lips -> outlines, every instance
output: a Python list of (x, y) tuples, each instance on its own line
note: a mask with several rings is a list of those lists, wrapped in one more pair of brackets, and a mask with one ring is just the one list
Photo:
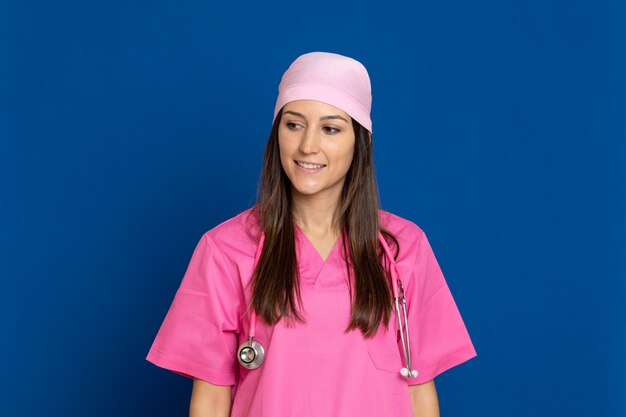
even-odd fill
[(299, 166), (306, 169), (318, 169), (322, 168), (326, 166), (326, 164), (319, 164), (317, 163), (309, 162), (294, 160), (295, 163)]

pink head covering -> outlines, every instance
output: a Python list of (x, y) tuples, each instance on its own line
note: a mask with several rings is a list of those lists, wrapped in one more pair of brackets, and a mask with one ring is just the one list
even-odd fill
[(366, 69), (360, 62), (352, 58), (333, 53), (321, 52), (311, 52), (299, 56), (289, 67), (282, 77), (279, 87), (279, 93), (274, 112), (274, 119), (281, 108), (290, 101), (305, 99), (320, 101), (341, 109), (347, 113), (369, 131), (372, 132), (372, 123), (370, 117), (371, 104), (372, 100), (370, 79)]

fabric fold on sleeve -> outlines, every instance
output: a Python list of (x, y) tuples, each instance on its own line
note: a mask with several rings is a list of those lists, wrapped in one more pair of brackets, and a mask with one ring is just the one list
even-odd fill
[(197, 378), (215, 385), (235, 385), (237, 381), (237, 364), (236, 353), (239, 328), (241, 307), (239, 290), (234, 281), (234, 273), (211, 238), (205, 233), (195, 247), (184, 276), (145, 360), (158, 366), (189, 378)]
[[(420, 229), (416, 256), (413, 269), (405, 286), (405, 295), (407, 302), (407, 311), (410, 336), (412, 367), (418, 371), (418, 378), (406, 379), (409, 386), (428, 382), (441, 373), (478, 355), (477, 354), (463, 320), (425, 233)], [(401, 350), (401, 341), (398, 346)]]

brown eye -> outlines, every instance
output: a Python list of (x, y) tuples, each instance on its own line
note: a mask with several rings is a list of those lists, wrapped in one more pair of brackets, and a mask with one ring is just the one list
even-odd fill
[(328, 126), (325, 126), (324, 129), (326, 129), (326, 133), (331, 134), (335, 134), (339, 132), (341, 130), (336, 128)]

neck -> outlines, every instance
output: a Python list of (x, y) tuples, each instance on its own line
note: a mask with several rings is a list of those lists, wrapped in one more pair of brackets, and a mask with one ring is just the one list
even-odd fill
[(336, 233), (334, 222), (334, 217), (339, 201), (338, 195), (316, 196), (312, 197), (294, 192), (292, 194), (294, 211), (293, 215), (295, 221), (302, 230), (311, 232), (317, 235), (334, 234)]

